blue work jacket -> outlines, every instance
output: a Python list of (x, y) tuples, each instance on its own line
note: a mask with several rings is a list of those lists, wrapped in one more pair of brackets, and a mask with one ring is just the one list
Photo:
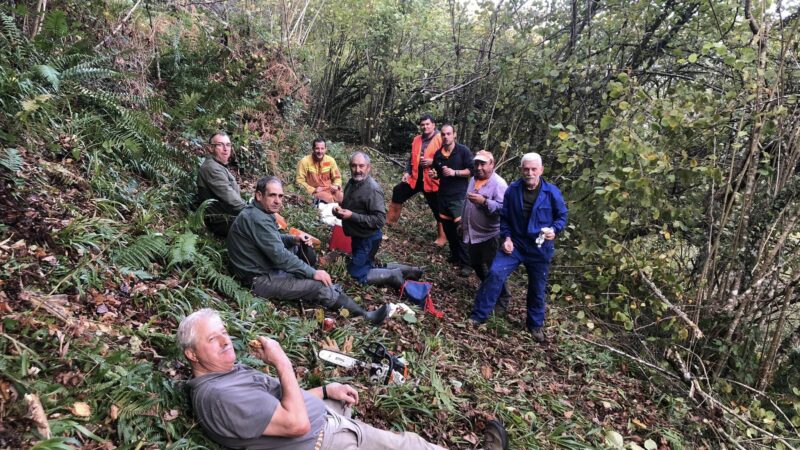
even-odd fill
[(519, 179), (510, 184), (505, 193), (500, 223), (500, 235), (502, 240), (510, 236), (516, 251), (520, 251), (524, 257), (539, 260), (550, 261), (554, 251), (554, 240), (546, 240), (542, 246), (538, 247), (535, 241), (543, 227), (552, 227), (557, 235), (563, 230), (567, 223), (568, 210), (562, 195), (557, 187), (540, 178), (541, 189), (531, 212), (530, 218), (526, 223), (523, 208), (523, 193), (526, 188), (523, 179)]

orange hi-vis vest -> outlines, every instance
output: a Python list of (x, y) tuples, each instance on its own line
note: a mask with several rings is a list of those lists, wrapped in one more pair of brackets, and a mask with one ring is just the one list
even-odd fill
[[(420, 152), (422, 144), (422, 135), (416, 135), (412, 142), (411, 155), (411, 172), (407, 182), (413, 190), (416, 186), (418, 176), (420, 159)], [(434, 154), (441, 148), (442, 144), (441, 133), (436, 133), (431, 139), (423, 154), (425, 158), (433, 159)], [(423, 173), (423, 187), (425, 192), (437, 192), (439, 187), (439, 180), (430, 177), (426, 169)]]

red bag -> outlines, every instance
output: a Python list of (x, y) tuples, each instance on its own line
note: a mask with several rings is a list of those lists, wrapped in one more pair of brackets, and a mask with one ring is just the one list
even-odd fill
[(352, 254), (352, 243), (351, 238), (345, 235), (342, 227), (337, 225), (333, 227), (331, 235), (329, 242), (329, 246), (330, 250), (339, 250), (347, 254)]

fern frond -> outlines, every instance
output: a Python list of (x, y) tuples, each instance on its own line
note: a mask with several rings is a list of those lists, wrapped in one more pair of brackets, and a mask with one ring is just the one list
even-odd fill
[(61, 81), (59, 72), (54, 68), (49, 65), (41, 64), (43, 65), (37, 65), (33, 67), (33, 71), (38, 75), (48, 81), (54, 90), (58, 91), (60, 86)]
[[(18, 64), (38, 59), (34, 48), (27, 39), (17, 27), (13, 18), (3, 13), (0, 13), (0, 40), (5, 41), (10, 45), (6, 46), (0, 45), (0, 50), (4, 47), (8, 49), (13, 50), (13, 54), (16, 59), (8, 62)], [(13, 55), (10, 51), (8, 54)]]
[(146, 269), (154, 262), (161, 259), (166, 255), (167, 249), (167, 244), (165, 239), (162, 235), (154, 234), (140, 236), (131, 245), (118, 249), (114, 254), (112, 258), (116, 264), (129, 268), (140, 269)]
[(16, 148), (7, 148), (0, 151), (0, 166), (6, 169), (13, 174), (17, 172), (21, 169), (23, 162), (22, 158)]
[(197, 235), (191, 232), (187, 232), (177, 237), (171, 246), (169, 251), (170, 259), (170, 265), (180, 264), (186, 262), (190, 262), (195, 256), (197, 252), (196, 245), (198, 237)]

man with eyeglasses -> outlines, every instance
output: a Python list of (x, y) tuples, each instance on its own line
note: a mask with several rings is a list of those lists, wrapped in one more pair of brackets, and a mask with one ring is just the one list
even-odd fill
[(212, 199), (217, 200), (207, 207), (204, 220), (207, 227), (216, 235), (225, 238), (235, 218), (246, 205), (241, 196), (240, 188), (236, 180), (227, 167), (231, 155), (232, 145), (229, 136), (221, 130), (212, 136), (207, 147), (209, 152), (199, 170), (196, 184), (200, 203)]

